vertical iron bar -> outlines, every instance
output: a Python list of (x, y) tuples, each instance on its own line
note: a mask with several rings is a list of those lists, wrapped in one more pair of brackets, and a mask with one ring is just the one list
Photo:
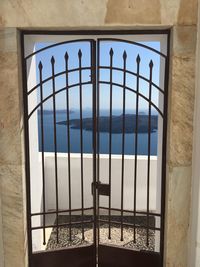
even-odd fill
[(31, 192), (30, 171), (30, 157), (29, 136), (29, 130), (28, 109), (28, 97), (27, 92), (28, 94), (27, 81), (27, 64), (24, 53), (24, 44), (25, 42), (24, 37), (24, 33), (21, 32), (20, 36), (21, 42), (21, 55), (22, 69), (23, 89), (24, 112), (24, 129), (25, 149), (25, 162), (26, 182), (26, 191), (27, 195), (26, 199), (27, 211), (27, 220), (28, 248), (28, 263), (30, 267), (32, 263), (32, 232), (31, 227), (32, 229), (31, 220)]
[(147, 173), (147, 241), (146, 243), (148, 247), (149, 245), (149, 207), (150, 189), (150, 165), (151, 147), (151, 103), (152, 85), (152, 77), (153, 61), (151, 60), (149, 64), (150, 71), (149, 84), (149, 103), (148, 120), (148, 156)]
[(110, 226), (111, 220), (111, 167), (112, 161), (111, 157), (112, 149), (112, 78), (113, 72), (112, 74), (113, 60), (113, 55), (114, 53), (112, 47), (110, 50), (110, 117), (109, 134), (109, 184), (110, 188), (109, 201), (108, 221), (109, 229), (108, 235), (108, 239), (111, 239), (111, 224)]
[[(97, 80), (96, 84), (97, 88), (97, 94), (96, 107), (97, 111), (96, 118), (96, 135), (97, 139), (96, 143), (97, 163), (97, 175), (96, 179), (98, 183), (100, 180), (100, 141), (99, 124), (100, 106), (100, 90), (99, 86), (100, 86), (99, 82), (100, 76), (100, 67), (99, 69), (100, 63), (100, 44), (98, 39), (97, 44)], [(100, 197), (98, 193), (97, 198), (97, 217), (98, 223), (97, 227), (98, 227), (97, 231), (98, 231), (97, 237), (97, 241), (99, 245), (100, 235), (100, 225), (99, 221), (100, 217), (100, 208), (99, 210), (100, 202)], [(96, 51), (95, 52), (96, 54)]]
[(100, 172), (100, 143), (99, 126), (99, 117), (100, 113), (99, 115), (100, 110), (98, 109), (100, 109), (99, 104), (100, 106), (100, 97), (99, 82), (99, 78), (100, 74), (99, 71), (99, 67), (100, 61), (99, 63), (100, 58), (98, 57), (100, 57), (99, 52), (99, 44), (98, 42), (97, 53), (97, 62), (98, 66), (97, 73), (97, 104), (96, 102), (97, 108), (96, 106), (97, 110), (97, 125), (96, 123), (97, 131), (97, 164), (98, 162), (97, 167), (97, 178), (99, 182)]
[(71, 152), (70, 145), (70, 127), (69, 123), (70, 119), (69, 112), (69, 97), (68, 80), (68, 61), (69, 57), (67, 51), (65, 54), (65, 61), (66, 79), (66, 99), (67, 117), (67, 138), (68, 156), (68, 191), (69, 197), (68, 195), (69, 205), (69, 238), (70, 242), (72, 240), (71, 225), (71, 165), (70, 150)]
[[(93, 107), (93, 182), (95, 185), (96, 181), (97, 170), (96, 167), (96, 130), (97, 132), (96, 123), (96, 77), (96, 43), (94, 40), (91, 44), (91, 76), (93, 95), (92, 94), (93, 101), (92, 105)], [(98, 210), (97, 191), (95, 187), (93, 195), (94, 214), (94, 229), (93, 233), (94, 237), (93, 236), (94, 241), (95, 253), (95, 266), (97, 263), (97, 257), (96, 257), (98, 253), (97, 245), (98, 247), (97, 238), (98, 238), (97, 231), (97, 222)]]
[(165, 60), (165, 67), (164, 88), (164, 110), (163, 115), (164, 113), (163, 122), (163, 132), (162, 141), (163, 139), (162, 146), (162, 161), (161, 188), (161, 224), (160, 243), (160, 250), (162, 261), (163, 263), (164, 259), (164, 238), (165, 218), (165, 205), (166, 185), (166, 155), (167, 135), (167, 120), (168, 100), (168, 94), (169, 74), (170, 54), (170, 29), (167, 34), (167, 56)]
[(121, 177), (121, 241), (123, 241), (123, 216), (124, 198), (124, 159), (125, 141), (125, 116), (126, 98), (126, 88), (125, 90), (126, 82), (126, 63), (127, 55), (126, 51), (124, 51), (123, 56), (123, 106), (122, 123), (122, 160)]
[[(79, 63), (79, 84), (80, 82), (79, 92), (80, 110), (80, 141), (81, 159), (81, 206), (82, 222), (83, 222), (84, 219), (84, 189), (83, 172), (83, 131), (82, 126), (83, 128), (82, 121), (82, 86), (82, 70), (81, 72), (82, 64), (82, 53), (80, 49), (79, 49), (78, 53)], [(82, 224), (82, 237), (83, 241), (85, 239), (84, 234), (84, 227), (83, 223)]]
[(58, 208), (59, 210), (58, 203), (58, 178), (57, 161), (57, 137), (56, 120), (56, 107), (55, 90), (55, 59), (52, 55), (51, 61), (52, 69), (52, 77), (53, 95), (53, 112), (54, 130), (54, 149), (55, 167), (55, 180), (56, 198), (56, 231), (57, 243), (59, 243), (58, 226)]
[(136, 90), (136, 106), (135, 123), (135, 154), (134, 171), (134, 244), (136, 241), (136, 212), (137, 204), (136, 206), (137, 194), (137, 164), (138, 146), (138, 120), (139, 102), (139, 81), (140, 63), (140, 58), (139, 53), (136, 59), (137, 65), (137, 73)]
[(43, 66), (40, 60), (38, 67), (39, 68), (39, 72), (40, 90), (40, 99), (41, 105), (40, 114), (40, 118), (41, 136), (41, 140), (42, 158), (42, 173), (43, 191), (43, 210), (44, 214), (43, 215), (43, 245), (47, 244), (46, 243), (46, 237), (45, 230), (46, 218), (45, 214), (46, 210), (45, 199), (45, 174), (44, 157), (44, 129), (43, 112), (43, 93), (42, 76), (42, 70)]

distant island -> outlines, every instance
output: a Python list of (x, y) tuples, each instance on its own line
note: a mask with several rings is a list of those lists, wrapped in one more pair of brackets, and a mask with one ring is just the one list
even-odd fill
[[(136, 130), (136, 115), (134, 114), (126, 114), (125, 117), (125, 133), (134, 133)], [(149, 116), (144, 114), (139, 114), (138, 117), (138, 133), (148, 133), (148, 124)], [(117, 116), (117, 115), (113, 116), (112, 117), (112, 133), (122, 133), (122, 129), (123, 119), (122, 115)], [(110, 123), (110, 118), (107, 116), (100, 116), (99, 119), (99, 132), (105, 133), (109, 133)], [(93, 119), (91, 118), (83, 118), (82, 120), (82, 124), (83, 130), (90, 131), (94, 130), (93, 129)], [(158, 125), (158, 116), (156, 115), (152, 115), (151, 118), (151, 127), (150, 131), (153, 132), (157, 131)], [(71, 119), (69, 122), (70, 128), (75, 129), (80, 129), (80, 119)], [(68, 121), (59, 121), (61, 122), (57, 122), (57, 124), (62, 125), (67, 125)]]

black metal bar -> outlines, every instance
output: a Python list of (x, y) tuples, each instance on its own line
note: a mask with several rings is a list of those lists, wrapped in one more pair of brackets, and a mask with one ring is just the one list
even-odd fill
[(161, 57), (166, 58), (166, 55), (155, 49), (140, 42), (140, 43), (134, 41), (126, 40), (118, 38), (100, 38), (98, 39), (102, 42), (106, 42), (110, 41), (111, 42), (126, 43), (134, 45), (140, 47), (144, 48), (153, 52), (157, 54)]
[[(161, 228), (158, 228), (149, 226), (149, 228), (148, 226), (149, 230), (161, 231)], [(113, 221), (112, 219), (111, 224), (114, 224), (121, 225), (121, 222), (119, 221)], [(125, 221), (123, 224), (124, 226), (133, 227), (133, 224), (129, 223), (125, 223)], [(139, 228), (147, 229), (147, 227), (141, 225), (137, 225), (134, 227)], [(104, 219), (100, 219), (99, 221), (105, 223), (107, 223), (108, 225), (109, 221)]]
[(53, 97), (53, 113), (54, 131), (54, 149), (55, 167), (55, 181), (56, 199), (56, 220), (57, 230), (56, 235), (57, 239), (57, 243), (59, 243), (59, 232), (58, 225), (58, 212), (59, 208), (58, 203), (58, 178), (57, 161), (57, 137), (56, 120), (56, 107), (55, 90), (55, 59), (52, 55), (51, 61), (52, 69), (52, 79)]
[(23, 100), (24, 106), (23, 104), (24, 114), (23, 120), (24, 126), (24, 130), (25, 150), (25, 164), (26, 184), (26, 209), (27, 221), (26, 219), (27, 224), (27, 228), (28, 246), (28, 265), (31, 266), (32, 252), (32, 241), (31, 220), (31, 192), (30, 171), (30, 157), (29, 130), (28, 109), (28, 100), (27, 93), (28, 89), (27, 84), (27, 66), (24, 54), (25, 53), (24, 48), (25, 43), (24, 36), (24, 35), (21, 31), (20, 35), (21, 47), (21, 55), (22, 71), (23, 91)]
[[(80, 221), (72, 222), (71, 225), (79, 225), (93, 223), (94, 221), (95, 220), (81, 221), (83, 220)], [(57, 230), (57, 227), (68, 226), (69, 226), (69, 223), (61, 223), (63, 224), (59, 224), (57, 225), (56, 223), (56, 227), (54, 224), (44, 226), (46, 227), (44, 228), (55, 228), (55, 226)], [(32, 227), (32, 230), (38, 230), (43, 228), (43, 226), (35, 226), (37, 227)]]
[[(163, 94), (164, 94), (164, 90), (161, 88), (156, 84), (153, 81), (151, 82), (152, 86), (153, 86)], [(40, 83), (37, 84), (27, 92), (28, 96), (30, 94), (36, 89), (40, 86)], [(62, 71), (55, 74), (55, 78), (60, 76), (66, 74), (66, 71)], [(129, 70), (126, 70), (126, 73), (137, 77), (137, 73), (133, 72)], [(149, 79), (141, 75), (139, 75), (139, 78), (149, 83), (150, 83)], [(68, 70), (68, 73), (77, 72), (75, 71), (80, 71), (80, 68), (76, 68)], [(50, 76), (42, 81), (42, 85), (43, 84), (51, 80), (52, 78), (52, 76)], [(98, 69), (110, 69), (110, 67), (108, 66), (98, 66)], [(114, 67), (113, 66), (113, 70), (122, 71), (124, 70), (122, 68)], [(91, 70), (91, 67), (82, 67), (81, 70)]]
[(109, 209), (108, 213), (109, 219), (108, 239), (111, 239), (111, 227), (110, 223), (111, 217), (111, 184), (112, 176), (111, 172), (112, 162), (111, 153), (112, 155), (112, 95), (113, 91), (112, 84), (112, 78), (113, 74), (112, 70), (113, 62), (113, 55), (114, 53), (112, 47), (110, 50), (110, 84), (110, 112), (109, 117), (110, 115), (109, 133), (109, 183), (110, 187), (109, 204)]
[(67, 123), (67, 136), (68, 160), (68, 192), (69, 210), (69, 238), (70, 242), (72, 240), (71, 223), (71, 165), (70, 150), (71, 152), (70, 145), (70, 127), (69, 123), (70, 119), (69, 112), (69, 101), (68, 78), (68, 61), (69, 57), (67, 51), (65, 54), (65, 61), (66, 79), (66, 99)]
[(123, 105), (122, 122), (122, 159), (121, 176), (121, 241), (123, 241), (123, 216), (124, 198), (124, 159), (125, 141), (125, 126), (126, 128), (125, 121), (125, 115), (126, 109), (125, 111), (126, 105), (126, 88), (125, 90), (126, 82), (126, 71), (125, 73), (126, 67), (126, 63), (127, 55), (126, 51), (124, 51), (123, 56), (123, 71), (124, 69), (123, 76), (123, 87), (124, 85), (123, 94)]
[(136, 215), (137, 207), (136, 203), (137, 199), (137, 189), (136, 191), (137, 183), (137, 163), (138, 145), (138, 120), (139, 102), (139, 94), (138, 96), (139, 88), (139, 80), (140, 62), (140, 58), (139, 53), (136, 59), (137, 65), (137, 69), (136, 92), (137, 90), (136, 99), (136, 113), (135, 130), (135, 154), (134, 171), (134, 242), (136, 242), (136, 228), (135, 230), (136, 222)]
[[(34, 112), (41, 106), (41, 103), (39, 103), (30, 113), (28, 116), (28, 120)], [(163, 118), (163, 114), (156, 105), (152, 102), (151, 103), (152, 107), (154, 107)], [(68, 90), (75, 87), (80, 86), (80, 83), (76, 83), (78, 84), (70, 85), (68, 86)], [(55, 92), (55, 95), (60, 93), (65, 90), (66, 90), (66, 86), (60, 89)], [(136, 90), (133, 89), (127, 86), (126, 85), (126, 90), (136, 93)], [(149, 102), (148, 98), (144, 96), (144, 95), (139, 92), (139, 96), (141, 97), (148, 102)], [(52, 94), (45, 98), (44, 98), (42, 103), (46, 102), (48, 99), (52, 98), (53, 94)], [(112, 82), (112, 85), (116, 86), (123, 88), (123, 85)], [(106, 81), (99, 81), (99, 83), (104, 84), (106, 84), (111, 85), (111, 83)], [(87, 82), (82, 82), (82, 85), (87, 85), (91, 84), (91, 81)]]
[(160, 250), (162, 261), (163, 263), (164, 261), (164, 239), (165, 219), (165, 206), (166, 186), (166, 160), (167, 140), (167, 127), (168, 115), (167, 117), (168, 111), (168, 95), (169, 75), (170, 55), (170, 32), (168, 32), (167, 37), (167, 57), (165, 63), (165, 67), (164, 88), (164, 92), (165, 90), (164, 99), (164, 114), (163, 123), (162, 152), (162, 164), (161, 177), (162, 175), (161, 184), (161, 226), (160, 245)]
[(90, 42), (93, 40), (91, 39), (78, 39), (74, 40), (64, 41), (59, 43), (55, 43), (51, 45), (45, 47), (37, 50), (37, 51), (34, 52), (25, 57), (26, 60), (31, 57), (41, 52), (54, 47), (66, 44), (76, 43), (80, 43), (88, 41)]
[[(147, 78), (143, 76), (140, 73), (138, 76), (137, 72), (134, 72), (126, 69), (125, 72), (128, 74), (132, 75), (136, 77), (139, 76), (139, 78), (147, 82), (152, 84), (152, 86), (154, 86), (157, 90), (163, 94), (164, 94), (164, 90), (161, 88), (156, 84), (152, 81), (151, 81)], [(119, 71), (123, 72), (124, 71), (123, 68), (115, 67), (113, 65), (113, 70)], [(100, 69), (110, 69), (110, 67), (108, 66), (99, 66)]]
[[(82, 211), (81, 210), (82, 217), (82, 221), (84, 218), (84, 192), (83, 169), (83, 135), (82, 114), (82, 73), (81, 69), (82, 65), (82, 53), (80, 49), (79, 49), (78, 53), (79, 63), (79, 69), (80, 67), (79, 76), (79, 81), (80, 85), (79, 88), (79, 92), (80, 110), (80, 143), (81, 161), (81, 203)], [(85, 239), (84, 234), (84, 226), (82, 223), (82, 237), (83, 241)]]
[[(150, 192), (150, 169), (151, 151), (151, 103), (150, 105), (152, 92), (152, 86), (150, 82), (149, 86), (149, 103), (148, 120), (148, 155), (147, 172), (147, 241), (146, 243), (148, 247), (149, 245), (149, 210)], [(151, 60), (149, 64), (150, 74), (150, 81), (152, 80), (152, 73), (153, 65), (153, 61)]]
[[(157, 213), (149, 212), (149, 215), (152, 216), (156, 216), (161, 217), (161, 214)], [(141, 211), (136, 211), (136, 214), (146, 215), (148, 213)], [(108, 210), (109, 208), (108, 207), (104, 207), (100, 206), (99, 209)], [(113, 208), (110, 209), (113, 211), (121, 211), (121, 209)], [(123, 211), (127, 213), (132, 213), (132, 211), (124, 209)]]
[[(92, 100), (93, 124), (93, 183), (96, 183), (97, 177), (97, 171), (96, 167), (97, 167), (96, 161), (96, 157), (97, 151), (96, 152), (97, 146), (96, 133), (97, 129), (96, 112), (96, 104), (97, 106), (96, 99), (96, 51), (96, 43), (94, 40), (91, 44), (91, 67), (92, 73), (91, 71), (92, 83), (92, 89), (93, 91), (92, 96)], [(97, 191), (95, 188), (93, 195), (93, 207), (94, 205), (93, 214), (94, 218), (93, 233), (93, 240), (95, 248), (95, 255), (97, 255), (98, 251), (97, 247), (98, 241), (98, 236), (97, 232), (98, 230), (97, 221), (96, 219), (98, 215), (98, 210)], [(94, 265), (98, 264), (97, 263), (97, 257), (95, 257), (95, 261)]]
[[(127, 43), (140, 47), (144, 48), (153, 52), (159, 55), (164, 58), (166, 58), (166, 55), (155, 49), (151, 47), (144, 44), (128, 40), (125, 40), (117, 38), (99, 38), (100, 41), (107, 41), (120, 42)], [(76, 40), (71, 40), (53, 44), (40, 49), (32, 53), (25, 57), (25, 59), (27, 59), (41, 52), (54, 47), (66, 44), (81, 42), (88, 41), (92, 41), (92, 39), (78, 39)]]
[[(98, 39), (97, 41), (97, 104), (97, 117), (96, 121), (97, 121), (96, 125), (97, 137), (97, 174), (97, 182), (100, 182), (100, 138), (99, 125), (100, 107), (100, 86), (99, 82), (100, 78), (100, 45)], [(98, 245), (100, 241), (100, 229), (99, 220), (100, 212), (99, 208), (100, 204), (100, 197), (98, 193), (97, 198), (97, 221), (98, 225), (97, 236), (97, 241)]]
[[(161, 110), (159, 110), (159, 108), (152, 102), (151, 101), (151, 106), (155, 108), (158, 112), (160, 116), (161, 115), (163, 118), (163, 114)], [(142, 98), (149, 103), (148, 97), (144, 96), (143, 94), (139, 92), (138, 95)], [(126, 85), (125, 89), (136, 94), (137, 93), (136, 90), (133, 89), (127, 86)], [(121, 84), (117, 84), (119, 83), (112, 82), (113, 87), (114, 86), (121, 87), (122, 89), (125, 87)], [(100, 81), (98, 82), (102, 84), (106, 84), (110, 85), (110, 82), (108, 81)]]
[[(42, 212), (36, 213), (32, 213), (31, 216), (40, 216), (46, 214), (46, 215), (49, 214), (56, 214), (56, 211), (48, 211), (44, 213)], [(161, 214), (159, 213), (149, 212), (149, 215), (152, 216), (156, 216), (161, 217)], [(65, 213), (69, 212), (69, 209), (65, 209), (67, 210), (62, 210), (58, 211), (58, 214)], [(136, 214), (146, 215), (146, 212), (140, 211), (136, 211)], [(81, 211), (81, 208), (77, 209), (71, 209), (71, 212), (74, 212)], [(99, 210), (100, 209), (108, 210), (110, 208), (106, 207), (99, 206)], [(92, 207), (87, 207), (89, 208), (84, 208), (84, 211), (91, 210), (94, 208)], [(111, 210), (116, 211), (121, 211), (121, 209), (113, 208), (111, 208)], [(124, 209), (124, 212), (128, 213), (132, 213), (132, 211)]]
[[(44, 215), (51, 214), (56, 214), (56, 211), (48, 211), (44, 213), (42, 212), (36, 213), (32, 213), (31, 216), (37, 216), (42, 215), (46, 214)], [(58, 214), (63, 213), (68, 213), (70, 210), (68, 209), (64, 210), (60, 210), (59, 209)], [(73, 212), (81, 211), (82, 209), (80, 208), (78, 209), (71, 209), (71, 214)], [(87, 207), (89, 208), (84, 208), (84, 211), (91, 210), (94, 208), (92, 207)]]
[[(40, 83), (38, 83), (27, 92), (28, 96), (30, 94), (36, 89), (40, 86)], [(65, 71), (59, 72), (54, 75), (55, 78), (60, 76), (62, 75), (66, 75), (66, 69)], [(73, 72), (80, 71), (80, 68), (76, 68), (72, 69), (68, 69), (68, 74)], [(52, 80), (52, 76), (49, 77), (45, 79), (41, 82), (43, 84), (51, 80)], [(91, 67), (82, 67), (81, 70), (91, 70)]]
[[(43, 245), (46, 245), (46, 237), (45, 230), (46, 218), (45, 213), (46, 209), (45, 200), (45, 170), (44, 153), (44, 129), (43, 112), (43, 104), (42, 103), (40, 109), (41, 111), (40, 117), (41, 135), (41, 140), (42, 164), (42, 174), (43, 192), (43, 213), (44, 211), (43, 218)], [(40, 61), (38, 66), (39, 70), (39, 78), (40, 82), (43, 82), (42, 81), (42, 70), (43, 66), (41, 61)], [(41, 104), (43, 100), (43, 88), (42, 83), (41, 83), (40, 88), (40, 98)]]
[[(53, 94), (49, 95), (48, 97), (44, 98), (42, 103), (46, 102), (48, 100), (54, 96), (52, 95), (56, 95), (66, 90), (67, 89), (66, 86), (58, 90)], [(41, 103), (37, 104), (39, 105), (35, 105), (37, 106), (32, 110), (28, 116), (29, 119), (33, 113), (41, 106)], [(73, 88), (81, 85), (79, 84), (81, 83), (77, 83), (77, 84), (70, 85), (68, 86), (68, 90), (71, 88)], [(82, 82), (82, 85), (87, 85), (91, 84), (91, 81), (87, 82)], [(55, 79), (55, 76), (54, 77)]]
[(22, 33), (28, 35), (34, 34), (45, 35), (69, 35), (67, 36), (74, 35), (81, 35), (85, 36), (92, 35), (130, 35), (128, 34), (135, 35), (156, 35), (169, 34), (170, 30), (169, 26), (168, 28), (164, 29), (141, 29), (134, 29), (136, 30), (128, 29), (122, 29), (118, 30), (114, 29), (98, 30), (52, 30), (51, 29), (31, 30), (30, 29), (22, 30)]

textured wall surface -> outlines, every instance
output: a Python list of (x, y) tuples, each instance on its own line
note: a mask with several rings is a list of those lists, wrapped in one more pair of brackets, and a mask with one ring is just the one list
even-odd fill
[(18, 59), (19, 54), (17, 50), (17, 31), (13, 28), (7, 28), (6, 31), (2, 30), (0, 34), (0, 63), (1, 67), (0, 76), (0, 89), (1, 95), (0, 112), (1, 116), (0, 123), (0, 148), (0, 177), (1, 199), (1, 206), (3, 231), (4, 261), (6, 266), (24, 266), (23, 262), (25, 253), (24, 244), (25, 239), (24, 230), (24, 205), (23, 192), (22, 143), (21, 135), (22, 131), (21, 125), (22, 115), (21, 109), (22, 109), (21, 87), (19, 85), (19, 80)]
[(0, 115), (0, 145), (1, 149), (0, 156), (0, 183), (2, 208), (1, 206), (2, 219), (4, 255), (4, 267), (25, 267), (26, 247), (25, 243), (26, 237), (24, 229), (24, 200), (23, 150), (22, 134), (23, 130), (22, 121), (22, 87), (20, 81), (20, 72), (18, 67), (20, 58), (16, 28), (48, 28), (57, 27), (66, 29), (73, 27), (84, 29), (88, 26), (92, 28), (104, 28), (109, 27), (114, 29), (126, 27), (133, 29), (137, 27), (147, 28), (163, 27), (172, 27), (171, 57), (170, 72), (171, 76), (169, 92), (168, 157), (166, 208), (166, 231), (165, 262), (167, 267), (187, 267), (187, 243), (190, 208), (191, 176), (192, 150), (193, 115), (195, 80), (195, 56), (197, 13), (197, 0), (122, 0), (65, 0), (61, 1), (53, 0), (0, 0), (0, 7)]
[(84, 26), (88, 25), (93, 26), (109, 24), (129, 24), (134, 25), (138, 24), (145, 25), (153, 24), (174, 25), (196, 25), (197, 21), (197, 0), (150, 0), (100, 0), (65, 0), (61, 1), (53, 0), (36, 0), (32, 1), (28, 0), (1, 0), (0, 17), (0, 26), (7, 27), (54, 27), (58, 26), (62, 27), (71, 26)]

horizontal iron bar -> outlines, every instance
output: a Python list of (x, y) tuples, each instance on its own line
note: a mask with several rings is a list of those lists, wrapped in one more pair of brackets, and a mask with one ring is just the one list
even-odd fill
[[(130, 91), (136, 94), (137, 94), (151, 104), (158, 112), (161, 116), (162, 118), (163, 116), (163, 114), (153, 102), (149, 101), (149, 99), (145, 96), (139, 92), (138, 92), (135, 90), (127, 86), (123, 86), (123, 85), (112, 82), (112, 84), (112, 85), (117, 86)], [(104, 84), (110, 85), (111, 83), (106, 81), (99, 81), (99, 83)]]
[[(37, 216), (42, 215), (46, 214), (44, 215), (51, 214), (56, 214), (56, 211), (51, 211), (47, 212), (43, 213), (44, 212), (36, 213), (32, 213), (31, 216)], [(58, 211), (58, 213), (73, 212), (80, 211), (83, 209), (79, 208), (81, 209), (71, 209), (70, 211), (70, 209)], [(93, 207), (88, 207), (90, 208), (84, 208), (84, 212), (86, 210), (93, 210)]]
[[(42, 103), (46, 102), (46, 101), (55, 95), (65, 90), (78, 86), (80, 86), (80, 83), (76, 83), (78, 84), (74, 84), (67, 87), (66, 86), (60, 89), (54, 93), (45, 98), (44, 98)], [(39, 103), (30, 113), (28, 116), (28, 120), (35, 111), (36, 110), (41, 106), (41, 103)], [(82, 85), (87, 85), (91, 84), (92, 86), (92, 82), (90, 81), (86, 82), (83, 82)]]
[[(151, 213), (149, 213), (151, 216), (155, 216), (160, 217), (161, 215), (161, 214), (149, 212)], [(136, 211), (136, 214), (146, 215), (147, 213), (148, 212)], [(110, 209), (114, 211), (119, 211), (120, 213), (121, 209), (113, 208), (112, 208)], [(100, 205), (99, 209), (109, 210), (108, 209), (110, 208), (106, 207), (101, 207)], [(123, 211), (129, 213), (127, 212), (131, 213), (134, 211), (132, 211), (123, 209)]]
[(170, 32), (170, 28), (168, 28), (164, 27), (163, 29), (157, 28), (159, 29), (134, 29), (136, 30), (130, 29), (124, 29), (118, 30), (118, 29), (94, 30), (58, 30), (45, 29), (39, 30), (31, 30), (29, 29), (23, 30), (20, 32), (24, 35), (30, 35), (34, 34), (41, 35), (70, 35), (81, 35), (85, 36), (90, 35), (126, 35), (130, 34), (139, 35), (158, 35), (169, 34)]
[[(42, 100), (44, 101), (40, 103), (29, 113), (28, 118), (29, 120), (30, 118), (35, 111), (41, 106), (41, 104), (45, 102), (52, 97), (53, 97), (54, 94), (52, 94)], [(55, 95), (65, 90), (78, 86), (80, 86), (80, 83), (76, 83), (78, 84), (75, 84), (68, 86), (68, 89), (66, 86), (62, 88), (55, 92)], [(163, 113), (158, 109), (154, 103), (150, 102), (152, 106), (156, 109), (161, 116), (162, 117), (163, 117)], [(126, 89), (137, 94), (136, 90), (135, 90), (131, 88), (126, 86), (125, 89)], [(149, 99), (140, 93), (138, 93), (140, 97), (141, 97), (147, 101), (148, 103), (149, 101)], [(124, 88), (123, 85), (118, 84), (116, 83), (112, 83), (112, 85)], [(92, 84), (91, 81), (87, 81), (89, 82), (83, 82), (82, 85), (87, 85)], [(106, 84), (110, 85), (110, 82), (103, 81), (99, 81), (99, 83)]]
[[(128, 40), (121, 39), (115, 38), (99, 38), (98, 41), (100, 42), (105, 41), (109, 41), (122, 42), (127, 43), (141, 47), (152, 51), (156, 53), (166, 59), (167, 57), (166, 55), (153, 48), (148, 46), (141, 43), (136, 42)], [(35, 55), (48, 49), (58, 46), (71, 43), (84, 42), (90, 42), (90, 43), (94, 40), (90, 39), (78, 39), (76, 40), (71, 40), (58, 43), (53, 44), (46, 47), (40, 49), (32, 53), (25, 57), (25, 61), (26, 60)]]
[[(46, 225), (45, 228), (55, 228), (58, 226), (59, 227), (66, 226), (70, 226), (70, 224), (72, 228), (73, 225), (79, 225), (93, 223), (94, 221), (95, 220), (91, 220), (89, 221), (80, 221), (76, 222), (66, 223), (55, 225), (56, 224), (50, 225)], [(45, 227), (41, 226), (37, 226), (39, 227), (32, 227), (31, 230), (37, 230), (42, 229)]]
[(164, 54), (157, 50), (153, 48), (148, 46), (141, 43), (136, 42), (128, 40), (121, 39), (115, 38), (98, 38), (98, 41), (101, 42), (106, 41), (121, 42), (132, 44), (138, 46), (152, 51), (156, 53), (166, 59), (167, 57), (168, 56)]
[(71, 40), (58, 43), (53, 44), (40, 49), (30, 54), (24, 58), (26, 60), (31, 57), (41, 52), (54, 47), (61, 45), (72, 43), (83, 42), (88, 42), (90, 43), (94, 40), (90, 39), (79, 39), (75, 40)]
[[(148, 229), (157, 231), (161, 231), (161, 228), (153, 227), (148, 227)], [(132, 227), (134, 228), (134, 225), (132, 224), (123, 222), (124, 227), (125, 226)], [(121, 225), (121, 222), (119, 221), (112, 221), (111, 219), (110, 223), (112, 224), (116, 224)], [(147, 229), (147, 228), (146, 226), (136, 225), (135, 224), (135, 228), (140, 228)], [(100, 219), (97, 220), (100, 222), (107, 223), (108, 225), (109, 221), (108, 220)]]
[(40, 85), (45, 83), (49, 81), (54, 77), (55, 78), (65, 74), (78, 71), (83, 70), (90, 70), (93, 68), (91, 67), (83, 67), (79, 68), (76, 68), (69, 70), (56, 73), (54, 76), (51, 76), (43, 80), (42, 81), (42, 82), (37, 84), (27, 92), (27, 95), (31, 94), (34, 90), (38, 88)]
[[(149, 83), (155, 87), (157, 89), (163, 94), (164, 94), (164, 90), (163, 90), (157, 85), (153, 82), (151, 81), (147, 78), (141, 75), (138, 75), (137, 73), (130, 71), (126, 69), (127, 70), (123, 70), (122, 68), (115, 67), (112, 67), (112, 70), (115, 70), (124, 72), (132, 75), (136, 77), (138, 77)], [(110, 69), (110, 67), (108, 66), (99, 66), (100, 69)]]

